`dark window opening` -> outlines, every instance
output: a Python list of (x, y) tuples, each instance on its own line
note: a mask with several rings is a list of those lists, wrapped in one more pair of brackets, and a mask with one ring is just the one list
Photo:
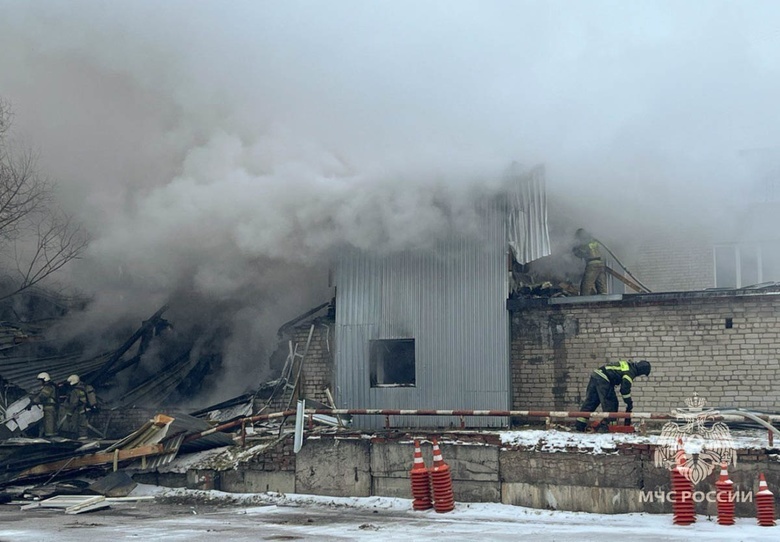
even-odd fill
[(726, 318), (725, 321), (725, 327), (726, 329), (730, 329), (733, 328), (733, 319), (731, 318)]
[(384, 339), (370, 341), (370, 387), (414, 387), (416, 382), (415, 367), (415, 339)]

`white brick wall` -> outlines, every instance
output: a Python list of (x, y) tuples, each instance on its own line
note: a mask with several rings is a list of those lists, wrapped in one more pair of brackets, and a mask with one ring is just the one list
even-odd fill
[[(512, 355), (513, 409), (579, 408), (591, 371), (606, 362), (623, 358), (650, 360), (654, 366), (650, 379), (639, 377), (634, 388), (635, 411), (665, 411), (685, 405), (684, 400), (695, 391), (713, 406), (752, 408), (765, 411), (780, 411), (780, 296), (765, 295), (672, 300), (649, 303), (618, 302), (551, 306), (523, 310), (512, 315)], [(726, 318), (732, 318), (733, 328), (725, 328)], [(554, 341), (555, 333), (564, 335), (562, 341)], [(562, 317), (566, 323), (558, 326)]]

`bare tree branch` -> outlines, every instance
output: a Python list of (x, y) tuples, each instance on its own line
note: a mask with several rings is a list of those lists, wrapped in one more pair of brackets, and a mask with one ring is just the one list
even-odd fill
[(11, 110), (10, 106), (7, 101), (0, 97), (0, 147), (2, 144), (2, 139), (4, 134), (9, 130), (11, 122), (12, 116)]
[(9, 274), (10, 269), (0, 270), (7, 272), (0, 294), (0, 300), (6, 299), (36, 285), (61, 269), (68, 263), (80, 257), (90, 241), (83, 227), (53, 205), (53, 185), (38, 175), (36, 168), (36, 156), (30, 151), (14, 152), (7, 139), (11, 118), (9, 105), (0, 98), (0, 256), (16, 270)]
[(79, 258), (87, 246), (89, 239), (82, 227), (65, 214), (47, 214), (42, 216), (35, 229), (36, 233), (32, 250), (25, 250), (21, 243), (17, 243), (15, 247), (15, 258), (17, 266), (18, 279), (16, 283), (16, 291), (10, 292), (0, 296), (0, 300), (7, 298), (35, 285), (59, 270), (68, 263)]

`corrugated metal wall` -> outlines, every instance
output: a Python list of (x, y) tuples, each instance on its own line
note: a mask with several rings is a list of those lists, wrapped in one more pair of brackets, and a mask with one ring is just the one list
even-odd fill
[[(383, 257), (356, 251), (345, 253), (336, 267), (336, 396), (340, 408), (443, 409), (508, 409), (510, 401), (508, 313), (506, 307), (508, 284), (507, 261), (506, 207), (497, 203), (481, 215), (483, 240), (452, 239), (440, 242), (434, 250), (409, 252)], [(370, 387), (369, 340), (395, 338), (415, 338), (416, 387)], [(458, 418), (406, 417), (393, 425), (426, 426), (459, 425)], [(467, 425), (497, 426), (506, 424), (503, 418), (468, 418)], [(358, 417), (356, 423), (366, 428), (383, 426), (384, 420), (379, 417)]]
[(517, 164), (513, 164), (508, 173), (508, 177), (510, 185), (508, 227), (509, 243), (514, 253), (515, 259), (520, 263), (527, 263), (548, 255), (552, 252), (547, 227), (546, 181), (544, 166), (538, 166), (528, 171), (523, 170)]

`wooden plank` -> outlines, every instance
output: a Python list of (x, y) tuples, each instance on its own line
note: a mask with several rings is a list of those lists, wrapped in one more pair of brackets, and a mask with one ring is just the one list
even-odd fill
[(111, 507), (102, 495), (89, 500), (70, 506), (65, 509), (65, 514), (77, 514), (99, 509)]
[(93, 503), (104, 501), (104, 497), (100, 495), (58, 495), (41, 501), (22, 506), (20, 510), (26, 510), (38, 508), (70, 508)]
[(634, 290), (641, 293), (650, 293), (647, 289), (639, 285), (633, 281), (618, 273), (609, 267), (606, 268), (607, 273), (616, 278)]
[(117, 461), (121, 461), (163, 453), (164, 449), (163, 444), (154, 444), (152, 445), (142, 446), (126, 450), (116, 450), (115, 453), (97, 453), (55, 462), (51, 463), (41, 464), (26, 470), (19, 475), (18, 478), (55, 472), (61, 469), (66, 470), (70, 470), (88, 466), (113, 463), (116, 457)]

